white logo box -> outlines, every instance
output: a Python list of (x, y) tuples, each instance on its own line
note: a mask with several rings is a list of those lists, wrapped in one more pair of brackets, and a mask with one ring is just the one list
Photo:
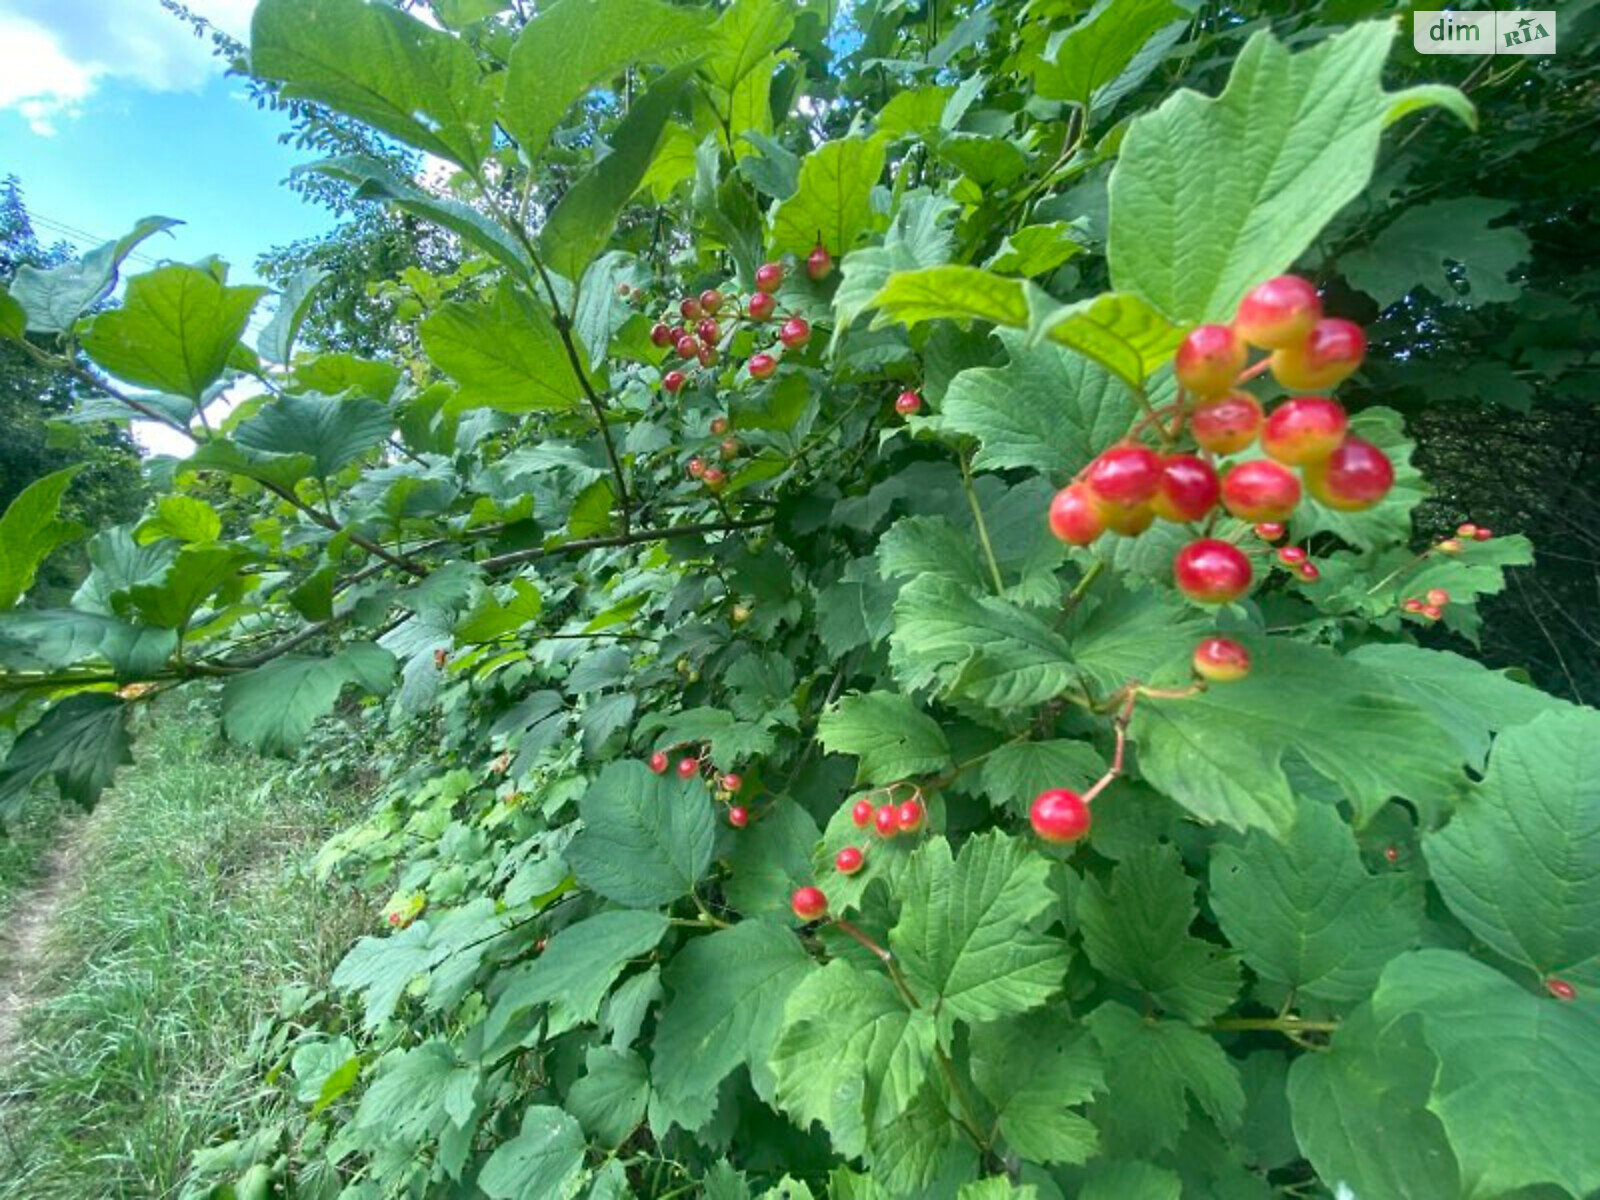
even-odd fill
[(1509, 54), (1553, 54), (1556, 49), (1556, 10), (1518, 10), (1495, 12), (1459, 12), (1451, 10), (1419, 10), (1413, 13), (1413, 41), (1415, 49), (1422, 54), (1494, 55)]

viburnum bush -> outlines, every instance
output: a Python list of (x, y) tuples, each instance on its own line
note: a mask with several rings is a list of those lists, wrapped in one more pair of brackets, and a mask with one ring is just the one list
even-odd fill
[[(1382, 87), (1394, 24), (1212, 34), (1168, 2), (911, 11), (740, 0), (716, 10), (645, 0), (434, 3), (430, 22), (363, 0), (261, 0), (247, 67), (281, 97), (433, 156), (430, 186), (349, 155), (311, 169), (458, 240), (460, 270), (397, 280), (406, 334), (382, 360), (295, 348), (325, 278), (296, 278), (252, 347), (240, 340), (263, 289), (231, 285), (221, 262), (160, 265), (91, 317), (129, 252), (163, 220), (63, 268), (20, 271), (0, 300), (0, 331), (76, 379), (84, 422), (154, 419), (194, 441), (192, 454), (146, 464), (162, 493), (138, 524), (92, 532), (92, 571), (67, 609), (19, 606), (44, 555), (84, 531), (55, 517), (71, 471), (34, 484), (0, 522), (0, 679), (21, 732), (0, 774), (0, 807), (47, 777), (88, 804), (128, 758), (128, 712), (170, 685), (212, 681), (227, 736), (267, 752), (324, 751), (341, 699), (389, 780), (371, 815), (324, 848), (321, 865), (390, 895), (323, 995), (291, 997), (260, 1050), (284, 1120), (227, 1136), (195, 1166), (195, 1189), (298, 1196), (705, 1197), (1582, 1197), (1600, 1188), (1600, 718), (1418, 635), (1478, 635), (1477, 602), (1530, 556), (1524, 536), (1474, 527), (1416, 544), (1410, 514), (1425, 493), (1400, 416), (1363, 395), (1359, 293), (1300, 262), (1371, 181), (1389, 124), (1474, 113), (1451, 87)], [(1164, 82), (1196, 45), (1223, 46), (1214, 97)]]

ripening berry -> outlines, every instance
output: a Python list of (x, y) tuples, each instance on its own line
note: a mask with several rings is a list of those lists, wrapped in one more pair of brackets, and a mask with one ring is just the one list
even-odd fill
[(1454, 538), (1449, 538), (1439, 542), (1435, 548), (1443, 553), (1450, 554), (1458, 554), (1462, 547), (1460, 541)]
[(1248, 558), (1233, 544), (1216, 539), (1204, 538), (1190, 543), (1179, 550), (1174, 559), (1174, 581), (1179, 590), (1196, 602), (1210, 604), (1231, 602), (1247, 592), (1252, 580), (1252, 569)]
[(788, 348), (797, 348), (803, 346), (809, 341), (811, 333), (809, 324), (805, 319), (798, 317), (790, 317), (779, 329), (779, 340)]
[(749, 816), (748, 810), (742, 806), (735, 805), (728, 808), (727, 815), (727, 820), (732, 827), (742, 829), (748, 824)]
[(1552, 996), (1563, 1001), (1573, 1001), (1576, 996), (1576, 989), (1568, 982), (1558, 978), (1550, 978), (1545, 981), (1545, 987)]
[(913, 390), (905, 390), (898, 395), (895, 402), (895, 409), (900, 415), (907, 416), (917, 413), (922, 405), (922, 399), (919, 393)]
[(1289, 399), (1279, 406), (1267, 417), (1261, 432), (1261, 445), (1266, 454), (1280, 462), (1290, 465), (1301, 465), (1326, 459), (1344, 441), (1349, 418), (1340, 402), (1327, 397), (1303, 396)]
[(1110, 448), (1097, 457), (1087, 470), (1086, 481), (1096, 497), (1111, 504), (1131, 507), (1145, 504), (1155, 496), (1161, 477), (1161, 459), (1152, 449), (1138, 445), (1122, 445)]
[(1044, 841), (1056, 844), (1065, 844), (1077, 841), (1089, 831), (1091, 820), (1089, 808), (1078, 794), (1067, 789), (1050, 789), (1038, 794), (1030, 807), (1030, 822), (1036, 834)]
[(1248, 675), (1251, 665), (1250, 655), (1245, 647), (1235, 639), (1219, 636), (1212, 636), (1204, 639), (1196, 645), (1192, 657), (1193, 670), (1202, 678), (1212, 683), (1228, 683), (1240, 680)]
[(719, 445), (719, 454), (726, 461), (736, 458), (740, 451), (740, 443), (736, 438), (727, 437)]
[(1277, 551), (1277, 557), (1282, 564), (1288, 567), (1297, 567), (1307, 561), (1307, 551), (1301, 546), (1284, 546)]
[(1285, 526), (1279, 522), (1262, 522), (1255, 525), (1253, 529), (1255, 536), (1270, 543), (1280, 540), (1285, 535)]
[(727, 477), (723, 469), (714, 465), (706, 467), (703, 473), (702, 480), (705, 486), (712, 491), (720, 491), (726, 483)]
[(1240, 302), (1234, 321), (1234, 329), (1248, 343), (1267, 349), (1277, 349), (1303, 342), (1321, 316), (1321, 306), (1314, 286), (1305, 279), (1291, 275), (1283, 275), (1266, 281), (1251, 289)]
[(1384, 498), (1394, 482), (1393, 465), (1381, 449), (1360, 438), (1348, 437), (1334, 453), (1323, 462), (1307, 465), (1304, 469), (1304, 479), (1307, 490), (1324, 505), (1339, 511), (1361, 511), (1372, 507)]
[(719, 354), (715, 346), (702, 345), (697, 355), (698, 362), (704, 367), (710, 367), (715, 365), (719, 359)]
[(1200, 521), (1216, 504), (1220, 494), (1220, 485), (1215, 471), (1208, 462), (1194, 455), (1176, 454), (1161, 459), (1160, 476), (1157, 490), (1149, 504), (1156, 516), (1174, 522)]
[(778, 365), (777, 360), (771, 355), (763, 352), (753, 355), (749, 360), (747, 366), (750, 375), (757, 379), (768, 379), (775, 373)]
[(1400, 855), (1398, 847), (1391, 845), (1384, 849), (1383, 856), (1388, 863), (1394, 864), (1398, 862)]
[[(785, 274), (785, 269), (782, 263), (774, 261), (765, 263), (758, 267), (755, 273), (755, 284), (758, 294), (769, 295), (777, 290), (782, 284)], [(751, 302), (753, 307), (756, 297), (752, 296)]]
[(1200, 407), (1191, 415), (1190, 426), (1194, 439), (1200, 447), (1216, 454), (1232, 454), (1244, 449), (1254, 442), (1264, 421), (1260, 403), (1247, 393), (1237, 392)]
[(851, 811), (852, 820), (856, 826), (864, 828), (872, 823), (874, 814), (874, 807), (869, 800), (862, 799), (855, 802)]
[(791, 909), (799, 919), (807, 922), (815, 920), (826, 914), (828, 906), (827, 899), (821, 890), (813, 886), (798, 888), (791, 896)]
[(1240, 463), (1231, 469), (1223, 480), (1221, 491), (1223, 504), (1234, 516), (1247, 521), (1286, 521), (1300, 501), (1301, 485), (1295, 474), (1280, 464), (1267, 459), (1257, 459)]
[(619, 282), (616, 287), (616, 293), (618, 297), (627, 300), (633, 293), (633, 289), (631, 285), (626, 282)]
[(833, 271), (833, 261), (826, 247), (819, 241), (808, 256), (805, 262), (805, 266), (808, 277), (814, 281), (819, 281), (827, 277)]
[(1339, 384), (1359, 367), (1366, 353), (1366, 338), (1360, 326), (1347, 320), (1329, 318), (1317, 322), (1303, 345), (1292, 346), (1274, 351), (1271, 360), (1271, 369), (1274, 376), (1286, 389), (1311, 391), (1326, 390)]
[(1202, 397), (1219, 397), (1229, 392), (1246, 361), (1248, 352), (1246, 344), (1229, 325), (1200, 325), (1186, 336), (1175, 354), (1174, 371), (1180, 385)]
[(748, 621), (752, 613), (752, 609), (748, 606), (744, 604), (735, 604), (732, 609), (730, 614), (731, 620), (734, 625), (741, 625)]
[(1080, 482), (1061, 489), (1052, 500), (1048, 512), (1048, 522), (1053, 536), (1070, 545), (1088, 545), (1104, 532), (1105, 523), (1099, 506), (1086, 484)]
[(751, 320), (759, 322), (765, 321), (772, 316), (776, 308), (776, 300), (772, 295), (766, 292), (758, 292), (751, 296), (748, 307), (748, 313)]
[(1440, 607), (1433, 605), (1424, 605), (1420, 610), (1420, 615), (1431, 621), (1436, 621), (1442, 618), (1443, 613)]
[(836, 869), (842, 874), (851, 875), (860, 870), (864, 863), (864, 856), (862, 851), (854, 846), (846, 846), (839, 851), (835, 857), (834, 864)]
[(650, 335), (652, 343), (659, 347), (666, 347), (672, 343), (673, 339), (670, 327), (664, 323), (658, 322), (652, 326)]
[(688, 460), (687, 467), (687, 472), (690, 477), (694, 479), (699, 479), (703, 476), (705, 469), (705, 464), (701, 458), (695, 456)]
[(924, 806), (918, 800), (912, 799), (902, 803), (896, 811), (896, 818), (899, 829), (904, 832), (914, 833), (920, 830), (924, 824), (925, 814)]
[(1404, 611), (1409, 613), (1420, 614), (1426, 603), (1421, 598), (1411, 597), (1404, 600), (1401, 607)]
[(436, 669), (443, 670), (449, 662), (449, 651), (441, 647), (434, 650), (434, 664)]
[(1148, 504), (1128, 506), (1101, 503), (1100, 508), (1101, 515), (1106, 527), (1119, 535), (1130, 537), (1136, 536), (1148, 529), (1155, 519), (1155, 510)]
[(1475, 538), (1477, 533), (1477, 527), (1474, 523), (1467, 522), (1459, 525), (1456, 532), (1459, 537), (1464, 539)]
[(684, 297), (679, 304), (679, 310), (683, 318), (687, 321), (698, 321), (704, 313), (697, 297)]
[(669, 766), (669, 759), (667, 753), (658, 750), (650, 755), (648, 762), (649, 769), (656, 774), (664, 774)]
[(699, 322), (696, 328), (696, 333), (700, 341), (706, 345), (714, 345), (720, 340), (720, 328), (717, 321), (709, 317)]
[(1478, 527), (1473, 536), (1474, 540), (1482, 542), (1490, 540), (1493, 535), (1491, 530), (1486, 527)]
[(892, 804), (886, 804), (876, 808), (873, 814), (873, 824), (875, 833), (879, 836), (884, 838), (893, 837), (899, 830), (898, 814), (896, 806)]
[(1317, 582), (1320, 578), (1320, 570), (1315, 564), (1308, 561), (1300, 564), (1296, 569), (1297, 576), (1304, 582)]
[(719, 782), (723, 790), (732, 793), (737, 793), (742, 789), (743, 779), (738, 773), (729, 772), (723, 775)]
[(685, 359), (697, 358), (702, 345), (694, 335), (686, 333), (683, 337), (679, 338), (674, 347), (676, 355)]
[(728, 431), (729, 425), (728, 417), (719, 415), (711, 420), (709, 428), (712, 435), (718, 437), (722, 437)]
[(683, 779), (692, 778), (699, 774), (700, 766), (698, 760), (691, 757), (685, 757), (678, 762), (676, 770), (679, 777)]
[(1427, 604), (1440, 607), (1449, 603), (1451, 598), (1449, 592), (1442, 588), (1434, 588), (1428, 590), (1425, 595)]
[(713, 289), (707, 289), (700, 294), (699, 299), (700, 306), (704, 313), (712, 316), (719, 311), (724, 299), (720, 291)]

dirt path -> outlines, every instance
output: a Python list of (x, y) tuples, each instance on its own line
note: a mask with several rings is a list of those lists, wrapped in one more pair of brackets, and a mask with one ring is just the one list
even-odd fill
[(20, 1030), (22, 1014), (36, 997), (45, 971), (49, 944), (59, 912), (80, 885), (85, 856), (75, 851), (81, 843), (86, 821), (79, 819), (64, 822), (51, 849), (47, 852), (42, 863), (39, 881), (18, 897), (9, 920), (0, 926), (0, 1068), (4, 1068), (21, 1047)]

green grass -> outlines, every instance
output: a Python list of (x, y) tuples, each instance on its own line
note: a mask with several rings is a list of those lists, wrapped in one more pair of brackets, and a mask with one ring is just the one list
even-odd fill
[(43, 1200), (176, 1195), (194, 1150), (270, 1119), (277, 1090), (260, 1086), (253, 1032), (271, 1016), (285, 984), (324, 979), (370, 913), (358, 899), (314, 883), (307, 864), (319, 843), (352, 815), (358, 798), (308, 784), (304, 775), (219, 745), (210, 715), (175, 705), (158, 711), (112, 794), (76, 831), (77, 881), (56, 919), (41, 1000), (25, 1016), (21, 1050), (0, 1079), (0, 1199)]
[(46, 853), (54, 841), (71, 806), (54, 795), (41, 794), (25, 802), (19, 815), (0, 835), (0, 922), (10, 912), (19, 894), (36, 882), (45, 863)]

